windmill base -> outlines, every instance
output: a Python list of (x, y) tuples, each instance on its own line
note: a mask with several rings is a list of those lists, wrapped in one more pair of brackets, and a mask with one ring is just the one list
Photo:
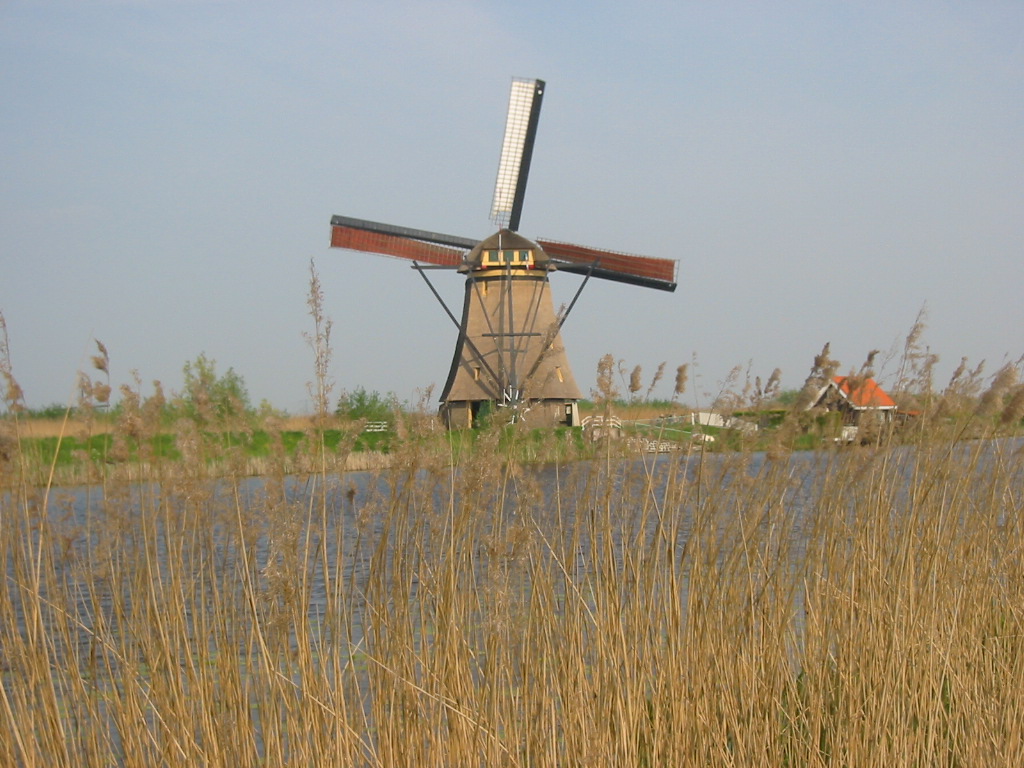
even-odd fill
[(448, 430), (468, 429), (481, 426), (489, 422), (494, 423), (496, 418), (503, 423), (520, 422), (532, 427), (580, 426), (578, 403), (576, 400), (548, 400), (532, 401), (515, 408), (498, 407), (494, 401), (483, 401), (453, 401), (442, 403), (439, 410), (439, 414)]

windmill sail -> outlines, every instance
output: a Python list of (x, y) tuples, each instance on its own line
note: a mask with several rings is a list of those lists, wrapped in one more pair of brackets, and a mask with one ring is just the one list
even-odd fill
[(557, 265), (559, 270), (583, 274), (590, 274), (594, 277), (673, 292), (677, 286), (676, 278), (677, 262), (673, 260), (648, 257), (548, 240), (538, 239), (537, 243)]
[(458, 267), (462, 262), (465, 252), (476, 245), (476, 241), (461, 237), (391, 225), (343, 216), (333, 216), (331, 222), (331, 247), (335, 247), (392, 256), (442, 266)]
[(500, 228), (518, 232), (545, 83), (541, 80), (531, 80), (515, 78), (512, 83), (506, 124), (490, 219)]

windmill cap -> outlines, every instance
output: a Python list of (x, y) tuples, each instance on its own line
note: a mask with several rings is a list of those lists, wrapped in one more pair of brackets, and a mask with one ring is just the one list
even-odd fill
[(507, 229), (502, 229), (477, 244), (467, 255), (465, 260), (467, 268), (475, 268), (481, 266), (483, 251), (508, 250), (532, 250), (534, 264), (539, 267), (546, 267), (550, 259), (540, 246), (515, 232)]

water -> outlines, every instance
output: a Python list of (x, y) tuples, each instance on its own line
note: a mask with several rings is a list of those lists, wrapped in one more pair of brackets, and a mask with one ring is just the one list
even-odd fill
[[(444, 563), (445, 553), (435, 550), (450, 543), (455, 516), (464, 514), (466, 505), (475, 505), (475, 521), (461, 523), (477, 550), (496, 543), (491, 539), (511, 528), (529, 526), (524, 535), (543, 537), (542, 551), (551, 567), (569, 567), (573, 580), (583, 581), (595, 558), (594, 530), (609, 534), (616, 567), (622, 567), (623, 546), (647, 546), (670, 523), (681, 552), (691, 531), (693, 507), (666, 496), (702, 479), (724, 491), (741, 476), (758, 477), (766, 458), (756, 453), (739, 464), (717, 455), (684, 459), (668, 454), (630, 462), (527, 469), (507, 478), (494, 474), (491, 488), (475, 488), (458, 474), (381, 472), (308, 479), (288, 478), (280, 484), (257, 478), (222, 482), (120, 485), (107, 496), (99, 486), (51, 489), (43, 511), (39, 497), (29, 506), (26, 559), (39, 554), (40, 519), (48, 522), (46, 555), (53, 575), (38, 586), (43, 599), (73, 606), (79, 650), (91, 646), (98, 631), (111, 631), (133, 608), (131, 601), (137, 585), (121, 573), (117, 584), (107, 576), (143, 559), (158, 582), (171, 578), (169, 552), (176, 567), (183, 563), (230, 580), (248, 574), (257, 593), (280, 587), (275, 578), (301, 580), (310, 621), (318, 623), (336, 607), (340, 590), (350, 615), (351, 643), (361, 643), (366, 598), (375, 566), (388, 575), (395, 569), (395, 546), (411, 546), (421, 562)], [(787, 490), (786, 504), (803, 508), (813, 503), (813, 483), (807, 482), (823, 458), (810, 453), (790, 458), (794, 472), (805, 479)], [(11, 609), (18, 627), (25, 629), (24, 592), (10, 587), (34, 571), (28, 566), (15, 576), (17, 557), (5, 558)], [(588, 519), (613, 506), (613, 523), (605, 529)], [(414, 572), (406, 598), (415, 602), (419, 585)], [(10, 496), (2, 499), (9, 519), (15, 517)], [(396, 517), (413, 529), (395, 530)], [(564, 540), (565, 531), (575, 531), (571, 542)], [(511, 561), (515, 552), (496, 553)]]
[[(250, 572), (268, 589), (282, 560), (305, 564), (302, 576), (311, 621), (327, 614), (341, 584), (359, 627), (375, 561), (385, 574), (393, 570), (396, 544), (414, 546), (421, 561), (445, 555), (434, 551), (451, 535), (452, 518), (474, 503), (476, 518), (469, 534), (480, 548), (500, 529), (526, 525), (544, 540), (549, 559), (564, 556), (565, 532), (573, 531), (571, 565), (573, 578), (583, 580), (595, 559), (595, 530), (610, 535), (615, 566), (622, 567), (623, 546), (646, 546), (670, 527), (676, 550), (682, 553), (691, 534), (696, 506), (724, 496), (739, 505), (748, 495), (733, 486), (766, 477), (766, 455), (759, 453), (743, 456), (662, 454), (637, 460), (528, 468), (479, 490), (458, 474), (359, 472), (325, 478), (288, 478), (280, 485), (261, 478), (178, 485), (138, 484), (118, 487), (108, 498), (99, 486), (52, 489), (44, 510), (33, 509), (29, 516), (49, 522), (55, 580), (42, 586), (44, 592), (58, 588), (75, 597), (82, 642), (89, 642), (100, 614), (105, 625), (116, 623), (118, 613), (129, 612), (128, 592), (97, 577), (103, 567), (144, 554), (158, 579), (168, 579), (168, 552), (171, 547), (180, 563), (194, 557), (196, 566), (223, 575)], [(796, 554), (803, 551), (806, 514), (817, 506), (822, 475), (836, 458), (831, 454), (807, 452), (790, 456), (772, 471), (786, 476), (773, 503), (777, 518), (783, 518)], [(729, 535), (729, 517), (716, 510), (717, 539)], [(23, 604), (16, 594), (12, 601), (18, 625), (24, 627)], [(394, 531), (396, 511), (414, 531)], [(33, 528), (28, 540), (34, 549), (39, 543), (39, 527)], [(608, 526), (597, 525), (594, 516), (611, 512)], [(14, 577), (15, 558), (6, 559), (9, 584)], [(410, 598), (414, 598), (419, 585), (412, 583)], [(196, 530), (197, 518), (207, 527)], [(10, 509), (10, 496), (2, 501)]]

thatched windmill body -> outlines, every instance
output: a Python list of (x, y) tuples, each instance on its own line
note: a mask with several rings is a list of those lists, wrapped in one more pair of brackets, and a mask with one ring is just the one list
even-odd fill
[[(441, 394), (441, 414), (449, 428), (471, 427), (486, 413), (505, 408), (513, 419), (524, 419), (532, 425), (577, 424), (580, 394), (562, 344), (560, 330), (590, 276), (669, 291), (676, 289), (676, 262), (545, 240), (531, 241), (517, 233), (544, 88), (544, 81), (513, 79), (508, 116), (491, 216), (499, 231), (482, 241), (340, 216), (333, 216), (331, 246), (410, 259), (459, 330), (450, 372)], [(447, 307), (425, 273), (431, 269), (454, 269), (466, 276), (462, 313), (458, 316)], [(585, 275), (568, 307), (555, 312), (548, 276), (557, 270)]]

